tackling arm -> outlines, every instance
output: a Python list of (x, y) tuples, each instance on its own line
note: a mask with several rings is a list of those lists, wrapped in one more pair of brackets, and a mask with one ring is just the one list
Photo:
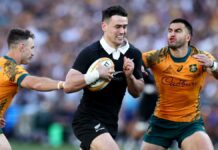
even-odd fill
[(26, 76), (21, 83), (21, 85), (22, 87), (34, 90), (41, 91), (50, 91), (60, 89), (62, 89), (64, 85), (64, 82), (63, 81), (59, 81), (44, 77), (30, 76)]

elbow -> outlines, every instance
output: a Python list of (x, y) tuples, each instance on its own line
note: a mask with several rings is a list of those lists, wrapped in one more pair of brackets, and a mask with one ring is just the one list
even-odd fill
[(32, 90), (34, 90), (41, 91), (43, 88), (42, 84), (33, 84), (28, 87)]
[(140, 93), (136, 93), (132, 94), (133, 98), (138, 98), (140, 95)]
[(128, 89), (129, 93), (133, 96), (132, 97), (136, 98), (140, 97), (142, 92), (143, 92), (143, 87), (138, 89), (132, 90)]
[(129, 91), (129, 92), (132, 96), (134, 98), (138, 98), (140, 96), (141, 92), (140, 91), (136, 91), (132, 92)]

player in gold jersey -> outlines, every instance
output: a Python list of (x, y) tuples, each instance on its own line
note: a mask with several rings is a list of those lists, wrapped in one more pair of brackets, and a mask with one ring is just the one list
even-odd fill
[(212, 150), (214, 149), (211, 141), (204, 128), (203, 121), (200, 114), (200, 92), (203, 86), (207, 73), (212, 74), (217, 80), (218, 76), (218, 72), (217, 63), (214, 57), (209, 53), (198, 49), (190, 45), (190, 43), (192, 36), (192, 27), (190, 23), (183, 19), (177, 18), (170, 23), (168, 29), (168, 46), (158, 50), (154, 50), (143, 53), (143, 59), (145, 66), (150, 68), (153, 72), (159, 94), (159, 98), (153, 115), (151, 119), (150, 125), (144, 136), (144, 141), (142, 144), (141, 150), (165, 150), (171, 145), (173, 140), (177, 141), (182, 150)]
[(19, 65), (24, 64), (28, 64), (33, 56), (34, 42), (34, 35), (28, 30), (16, 29), (12, 29), (8, 36), (8, 45), (9, 51), (6, 56), (0, 57), (0, 150), (11, 150), (11, 147), (7, 139), (3, 133), (2, 129), (5, 125), (4, 114), (11, 102), (13, 98), (18, 91), (20, 86), (21, 87), (39, 91), (49, 91), (53, 90), (62, 89), (64, 82), (62, 81), (58, 81), (50, 79), (51, 78), (33, 76), (29, 74), (24, 68)]

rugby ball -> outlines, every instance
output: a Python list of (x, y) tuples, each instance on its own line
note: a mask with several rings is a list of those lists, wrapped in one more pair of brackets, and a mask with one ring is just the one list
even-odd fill
[[(101, 65), (109, 68), (110, 67), (114, 67), (114, 64), (112, 60), (106, 57), (101, 57), (103, 58), (100, 58), (93, 62), (87, 71), (87, 73), (90, 73), (97, 69), (98, 66)], [(88, 89), (91, 91), (97, 91), (101, 90), (106, 87), (109, 83), (110, 82), (103, 79), (99, 79), (97, 80), (91, 84), (89, 86), (88, 84)]]

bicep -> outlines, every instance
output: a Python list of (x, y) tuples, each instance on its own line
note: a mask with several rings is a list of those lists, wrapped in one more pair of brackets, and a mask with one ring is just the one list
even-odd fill
[(79, 71), (74, 69), (70, 69), (66, 76), (66, 82), (68, 82), (72, 80), (75, 80), (79, 78), (83, 78), (84, 75)]
[(40, 78), (35, 76), (26, 76), (22, 81), (20, 85), (22, 86), (20, 87), (31, 89), (33, 89), (34, 85), (38, 83), (40, 80)]
[(72, 69), (67, 73), (64, 86), (64, 91), (68, 93), (70, 92), (74, 92), (80, 90), (86, 86), (86, 83), (84, 79), (84, 74), (83, 74), (80, 72), (74, 69)]

